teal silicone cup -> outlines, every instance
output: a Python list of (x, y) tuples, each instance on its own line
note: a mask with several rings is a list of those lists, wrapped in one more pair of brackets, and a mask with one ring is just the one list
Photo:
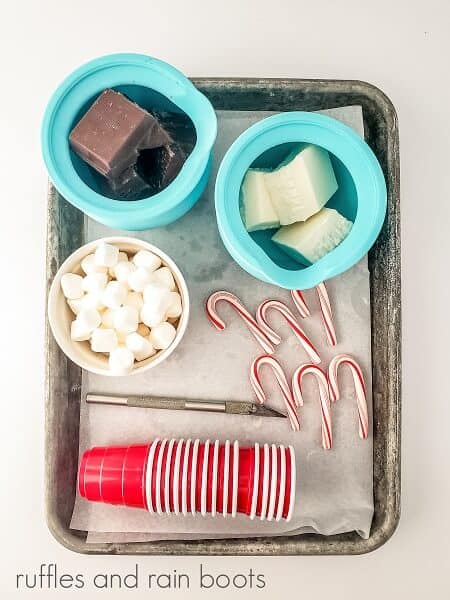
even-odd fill
[[(50, 178), (62, 196), (93, 219), (113, 228), (129, 230), (140, 230), (164, 226), (176, 220), (189, 210), (199, 198), (205, 188), (211, 168), (212, 149), (217, 133), (217, 119), (212, 105), (183, 74), (170, 65), (154, 58), (138, 54), (115, 54), (93, 60), (80, 67), (65, 79), (52, 96), (45, 113), (42, 128), (42, 150)], [(69, 148), (69, 132), (105, 88), (112, 88), (123, 93), (146, 109), (182, 111), (188, 115), (195, 126), (197, 139), (195, 146), (175, 180), (165, 189), (156, 195), (136, 201), (122, 201), (110, 199), (101, 193), (99, 183), (91, 169)]]
[[(302, 112), (289, 112), (272, 116), (260, 121), (242, 133), (229, 149), (221, 163), (216, 182), (215, 193), (216, 212), (219, 231), (224, 244), (235, 261), (250, 274), (259, 279), (286, 289), (309, 289), (349, 269), (365, 255), (374, 243), (384, 222), (387, 204), (386, 185), (381, 167), (370, 147), (349, 127), (332, 118), (314, 113)], [(329, 151), (339, 188), (328, 203), (326, 207), (334, 208), (353, 222), (352, 230), (339, 246), (311, 266), (304, 267), (284, 253), (271, 240), (274, 230), (247, 233), (241, 216), (240, 195), (241, 184), (248, 167), (275, 167), (298, 143), (312, 143)]]

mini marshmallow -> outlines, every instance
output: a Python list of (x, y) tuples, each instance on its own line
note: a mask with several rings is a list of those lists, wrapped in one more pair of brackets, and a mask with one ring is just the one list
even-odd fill
[(79, 298), (81, 299), (67, 300), (67, 303), (72, 311), (75, 315), (78, 315), (83, 306), (83, 298)]
[(176, 318), (180, 316), (182, 312), (182, 306), (181, 297), (179, 293), (174, 291), (170, 293), (170, 303), (166, 313), (166, 318)]
[[(126, 252), (119, 251), (117, 265), (121, 262), (128, 262), (128, 256)], [(114, 278), (116, 277), (115, 272), (115, 266), (108, 268), (108, 273), (110, 277)]]
[(148, 338), (142, 336), (137, 333), (132, 333), (127, 336), (126, 341), (126, 347), (132, 351), (136, 360), (141, 361), (146, 359), (155, 354), (156, 352), (153, 346), (150, 342)]
[(114, 313), (116, 309), (108, 308), (106, 308), (101, 314), (101, 324), (104, 328), (108, 328), (109, 329), (114, 327), (113, 322), (114, 324)]
[(100, 242), (95, 252), (94, 257), (95, 257), (94, 261), (97, 266), (112, 267), (116, 265), (118, 261), (119, 257), (119, 249), (115, 246), (104, 242)]
[(134, 362), (134, 355), (128, 348), (124, 347), (118, 347), (111, 352), (109, 358), (109, 367), (112, 372), (117, 375), (125, 375), (131, 372), (133, 368)]
[(175, 281), (173, 275), (171, 271), (168, 267), (162, 267), (158, 269), (153, 273), (152, 281), (155, 281), (166, 287), (171, 291), (175, 291), (176, 287)]
[(124, 332), (122, 331), (116, 330), (116, 333), (118, 341), (120, 346), (125, 346), (126, 344), (126, 338), (129, 334), (128, 332)]
[(114, 267), (110, 269), (114, 277), (119, 281), (127, 284), (130, 274), (136, 270), (136, 266), (132, 263), (127, 261), (119, 261)]
[(84, 341), (89, 340), (91, 335), (92, 331), (86, 324), (81, 322), (76, 318), (71, 324), (71, 329), (70, 336), (73, 341)]
[(107, 284), (102, 296), (103, 303), (106, 307), (113, 308), (119, 308), (125, 302), (128, 292), (127, 286), (120, 282), (116, 281), (112, 281)]
[(139, 320), (139, 314), (138, 310), (134, 307), (130, 306), (123, 306), (115, 310), (113, 320), (114, 328), (119, 331), (128, 333), (135, 332), (138, 326)]
[(101, 328), (97, 328), (92, 332), (91, 339), (91, 348), (93, 352), (99, 352), (108, 353), (112, 351), (117, 348), (118, 344), (117, 335), (114, 329)]
[(93, 330), (100, 326), (101, 322), (101, 317), (99, 312), (95, 309), (82, 309), (78, 315), (76, 319), (79, 323), (86, 327), (86, 329), (92, 333)]
[(85, 292), (98, 292), (103, 290), (106, 286), (108, 282), (108, 274), (104, 273), (91, 272), (84, 277), (82, 281), (82, 287)]
[(161, 260), (158, 256), (153, 253), (149, 251), (143, 250), (139, 250), (134, 256), (132, 260), (137, 267), (141, 267), (153, 272), (161, 266)]
[(103, 310), (105, 306), (104, 306), (102, 298), (103, 296), (102, 292), (96, 291), (86, 293), (80, 301), (81, 309), (95, 309), (99, 311)]
[(95, 254), (88, 254), (81, 262), (81, 267), (85, 274), (87, 275), (94, 272), (101, 273), (107, 273), (107, 267), (97, 265), (95, 262)]
[(143, 296), (144, 298), (144, 304), (153, 306), (155, 310), (165, 313), (169, 307), (170, 301), (170, 291), (164, 286), (157, 282), (151, 282), (145, 287)]
[(156, 350), (151, 343), (148, 338), (145, 338), (145, 346), (143, 350), (143, 351), (134, 353), (135, 359), (140, 362), (141, 361), (145, 360), (156, 354)]
[(64, 296), (68, 299), (73, 300), (81, 298), (83, 295), (83, 288), (82, 286), (83, 278), (79, 275), (71, 273), (66, 273), (61, 278), (61, 286)]
[(160, 310), (153, 305), (149, 304), (144, 304), (141, 310), (140, 314), (140, 318), (143, 323), (149, 327), (152, 328), (166, 320), (165, 319), (165, 310)]
[(142, 336), (144, 337), (148, 337), (150, 333), (150, 328), (146, 325), (143, 323), (139, 323), (137, 330), (137, 333)]
[(144, 303), (142, 294), (138, 292), (130, 291), (127, 296), (124, 304), (128, 306), (134, 306), (139, 311), (140, 311)]
[(138, 292), (142, 292), (144, 289), (150, 282), (152, 278), (152, 273), (147, 269), (143, 267), (138, 267), (135, 271), (131, 272), (128, 277), (128, 284), (130, 288), (134, 291)]
[(151, 333), (149, 338), (151, 342), (155, 349), (164, 349), (168, 348), (176, 337), (176, 331), (175, 327), (171, 324), (167, 322), (164, 322), (159, 324), (152, 328)]

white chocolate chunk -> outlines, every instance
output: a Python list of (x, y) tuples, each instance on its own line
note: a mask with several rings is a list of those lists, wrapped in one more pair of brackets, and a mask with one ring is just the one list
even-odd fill
[(130, 306), (123, 306), (116, 309), (114, 313), (113, 321), (114, 327), (117, 331), (125, 332), (128, 333), (135, 332), (138, 326), (139, 320), (139, 314), (138, 310), (134, 307)]
[(137, 269), (133, 263), (126, 261), (120, 261), (114, 266), (110, 270), (117, 281), (128, 284), (128, 279), (131, 273)]
[(307, 266), (316, 262), (340, 244), (350, 231), (352, 224), (335, 209), (324, 208), (304, 223), (296, 223), (279, 229), (272, 239), (283, 250), (298, 262)]
[(166, 313), (166, 318), (176, 318), (180, 316), (182, 312), (182, 303), (180, 294), (177, 292), (171, 292), (170, 297), (170, 301), (169, 306)]
[(281, 225), (285, 225), (306, 220), (320, 210), (337, 190), (338, 186), (328, 152), (322, 148), (314, 145), (307, 145), (302, 149), (293, 153), (274, 171), (265, 173), (265, 182), (271, 198), (273, 206), (278, 216)]
[(78, 315), (76, 319), (79, 323), (86, 327), (86, 329), (92, 333), (94, 329), (100, 326), (101, 322), (101, 318), (100, 314), (98, 310), (91, 308), (93, 309), (82, 309)]
[(97, 266), (112, 267), (116, 265), (118, 261), (119, 257), (119, 249), (115, 246), (104, 242), (100, 242), (96, 250), (94, 255), (95, 257), (94, 261)]
[(132, 352), (127, 348), (122, 346), (115, 349), (110, 353), (109, 360), (109, 367), (112, 372), (117, 375), (124, 375), (128, 374), (132, 371), (134, 363), (134, 356)]
[(91, 272), (84, 277), (82, 283), (83, 290), (86, 292), (101, 292), (106, 286), (108, 282), (108, 276), (106, 273), (98, 272)]
[(244, 178), (242, 185), (242, 199), (244, 223), (248, 232), (272, 228), (276, 228), (280, 226), (280, 222), (277, 214), (273, 206), (269, 192), (266, 185), (265, 173), (254, 169), (249, 169)]
[(110, 329), (114, 327), (114, 313), (116, 309), (108, 308), (106, 308), (101, 314), (101, 325), (105, 328)]
[(83, 307), (83, 297), (79, 299), (67, 300), (67, 303), (72, 311), (77, 316)]
[(82, 284), (84, 279), (79, 275), (71, 273), (65, 273), (61, 278), (61, 286), (63, 293), (66, 298), (71, 300), (80, 299), (84, 293)]
[(175, 280), (171, 271), (169, 268), (164, 266), (156, 270), (153, 274), (152, 281), (159, 283), (165, 287), (167, 287), (170, 291), (174, 291), (176, 288)]
[(126, 299), (128, 293), (128, 289), (126, 285), (120, 282), (116, 281), (112, 281), (107, 284), (102, 296), (103, 303), (106, 307), (113, 308), (118, 308), (123, 305)]
[(107, 353), (112, 352), (118, 345), (118, 341), (116, 332), (112, 329), (101, 328), (97, 328), (92, 332), (91, 339), (91, 347), (92, 351), (96, 352), (100, 352)]
[(153, 272), (161, 266), (161, 260), (158, 256), (151, 252), (146, 250), (139, 250), (134, 256), (132, 260), (137, 267), (141, 267)]
[(133, 353), (136, 360), (140, 361), (144, 360), (148, 358), (156, 353), (156, 351), (151, 343), (147, 337), (142, 336), (137, 333), (132, 333), (127, 336), (126, 341), (126, 345)]
[(95, 262), (95, 254), (88, 254), (81, 262), (81, 267), (85, 274), (87, 275), (94, 272), (101, 273), (107, 273), (107, 267), (97, 265)]
[(171, 324), (167, 322), (163, 322), (151, 329), (150, 340), (155, 349), (167, 349), (176, 337), (176, 331), (175, 327)]
[(152, 278), (152, 273), (147, 269), (143, 267), (138, 267), (135, 271), (131, 272), (128, 277), (128, 284), (130, 288), (134, 291), (138, 292), (142, 292), (144, 289), (150, 282)]
[(83, 309), (95, 309), (99, 311), (104, 310), (103, 297), (103, 293), (98, 291), (94, 291), (86, 294), (83, 297), (80, 301), (80, 304)]
[(146, 325), (143, 323), (139, 323), (137, 330), (137, 333), (142, 336), (144, 337), (148, 337), (150, 333), (150, 328)]
[(154, 309), (165, 314), (169, 306), (170, 302), (170, 290), (165, 286), (157, 282), (152, 282), (145, 287), (143, 296), (144, 298), (144, 304), (150, 306), (154, 307)]
[(165, 314), (166, 310), (164, 309), (162, 310), (155, 306), (151, 304), (144, 304), (141, 310), (140, 315), (141, 321), (146, 325), (151, 328), (156, 326), (165, 321), (166, 316)]

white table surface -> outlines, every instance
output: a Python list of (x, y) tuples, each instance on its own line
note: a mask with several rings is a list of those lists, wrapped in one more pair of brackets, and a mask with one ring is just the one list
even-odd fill
[[(268, 584), (264, 590), (210, 594), (215, 597), (272, 598), (294, 592), (298, 598), (313, 592), (318, 600), (333, 595), (334, 599), (393, 597), (416, 599), (433, 594), (435, 598), (448, 597), (450, 475), (449, 396), (443, 375), (448, 369), (448, 355), (450, 286), (448, 276), (450, 189), (450, 88), (448, 76), (450, 5), (447, 0), (379, 0), (368, 3), (360, 0), (326, 0), (310, 3), (299, 0), (229, 0), (225, 2), (172, 0), (168, 2), (134, 1), (121, 8), (111, 0), (90, 2), (17, 0), (4, 5), (0, 22), (1, 71), (0, 160), (2, 167), (3, 251), (0, 255), (0, 309), (2, 395), (1, 446), (3, 461), (0, 495), (2, 527), (0, 592), (3, 597), (62, 597), (60, 591), (16, 592), (15, 573), (39, 570), (40, 563), (57, 562), (59, 570), (91, 575), (102, 570), (124, 571), (136, 563), (133, 557), (89, 557), (72, 554), (53, 541), (45, 525), (43, 510), (44, 357), (43, 344), (46, 173), (40, 156), (39, 129), (41, 116), (51, 91), (68, 72), (91, 57), (116, 51), (137, 51), (161, 57), (193, 76), (273, 76), (362, 79), (374, 83), (388, 94), (397, 108), (400, 125), (402, 180), (403, 305), (403, 469), (402, 516), (397, 533), (385, 546), (368, 556), (329, 558), (203, 558), (202, 563), (211, 571), (242, 572), (250, 567), (265, 574)], [(142, 569), (159, 573), (173, 569), (196, 574), (200, 559), (151, 557), (138, 560)], [(195, 598), (200, 594), (194, 585), (190, 592), (151, 592), (155, 598)], [(79, 591), (76, 597), (122, 597), (123, 592)], [(132, 597), (147, 598), (150, 592), (143, 588)]]

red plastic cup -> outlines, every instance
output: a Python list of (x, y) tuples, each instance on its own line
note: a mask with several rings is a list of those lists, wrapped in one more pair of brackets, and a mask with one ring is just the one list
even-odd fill
[(292, 513), (295, 491), (295, 459), (292, 448), (272, 445), (239, 448), (239, 444), (176, 440), (157, 440), (151, 444), (120, 447), (94, 448), (85, 452), (80, 462), (78, 484), (79, 494), (87, 500), (147, 509), (152, 513), (203, 514), (246, 514), (252, 518), (273, 519), (289, 518)]

